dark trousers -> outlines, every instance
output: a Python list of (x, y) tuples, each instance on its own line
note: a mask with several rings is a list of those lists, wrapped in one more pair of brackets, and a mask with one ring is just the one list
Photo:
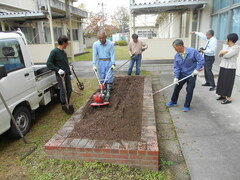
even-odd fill
[[(187, 91), (186, 97), (185, 100), (184, 107), (190, 107), (190, 102), (191, 104), (194, 88), (195, 88), (196, 76), (192, 77), (192, 76), (188, 78), (180, 82), (179, 81), (179, 85), (175, 85), (174, 91), (172, 96), (171, 100), (174, 104), (178, 104), (177, 103), (179, 95), (180, 92), (184, 84), (187, 83), (186, 91)], [(185, 77), (181, 76), (180, 76), (179, 80)]]
[(214, 87), (216, 86), (215, 84), (214, 77), (212, 71), (212, 66), (215, 60), (215, 56), (208, 56), (204, 55), (205, 61), (204, 67), (204, 71), (206, 83), (207, 84), (212, 85), (210, 86)]
[[(56, 75), (56, 80), (57, 80), (60, 91), (60, 100), (61, 104), (66, 104), (65, 95), (64, 89), (63, 87), (63, 83), (61, 77), (58, 75)], [(64, 78), (67, 94), (68, 104), (71, 96), (72, 90), (71, 80), (69, 75), (65, 75), (65, 78)]]

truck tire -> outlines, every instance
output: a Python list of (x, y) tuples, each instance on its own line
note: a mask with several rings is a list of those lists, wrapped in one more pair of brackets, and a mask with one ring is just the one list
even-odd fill
[[(31, 119), (31, 114), (29, 108), (28, 108), (25, 106), (19, 106), (14, 110), (13, 115), (15, 117), (17, 125), (18, 125), (20, 129), (24, 136), (25, 135), (26, 135), (30, 129), (32, 120)], [(17, 129), (12, 121), (11, 122), (11, 127), (9, 131), (8, 130), (8, 135), (13, 138), (21, 138), (21, 137)]]

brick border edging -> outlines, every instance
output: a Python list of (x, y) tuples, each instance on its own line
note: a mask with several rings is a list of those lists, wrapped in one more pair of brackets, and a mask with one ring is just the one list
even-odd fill
[(89, 100), (80, 108), (74, 114), (44, 146), (47, 157), (59, 159), (72, 159), (84, 161), (95, 161), (111, 163), (116, 164), (122, 164), (130, 166), (138, 167), (155, 170), (159, 170), (159, 159), (158, 155), (159, 153), (158, 148), (155, 117), (152, 90), (152, 85), (150, 77), (145, 77), (144, 82), (143, 107), (142, 118), (142, 122), (141, 141), (123, 141), (119, 142), (111, 140), (97, 140), (87, 139), (67, 138), (74, 128), (75, 123), (79, 123), (81, 119), (83, 108)]

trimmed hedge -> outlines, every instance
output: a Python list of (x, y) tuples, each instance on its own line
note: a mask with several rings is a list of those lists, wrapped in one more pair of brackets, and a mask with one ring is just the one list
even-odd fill
[(128, 45), (127, 41), (123, 40), (119, 40), (121, 41), (117, 41), (116, 40), (115, 45), (122, 46), (127, 46)]

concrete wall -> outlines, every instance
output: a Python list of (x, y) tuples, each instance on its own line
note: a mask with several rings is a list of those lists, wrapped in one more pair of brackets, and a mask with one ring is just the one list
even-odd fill
[(94, 42), (98, 40), (98, 38), (94, 36), (95, 37), (85, 37), (85, 44), (87, 48), (91, 48)]
[[(37, 63), (43, 63), (47, 62), (47, 60), (52, 49), (53, 49), (51, 44), (49, 43), (45, 44), (32, 44), (28, 45), (29, 47), (31, 57), (32, 61), (32, 62)], [(79, 46), (80, 48), (78, 41), (74, 41), (73, 43), (74, 53), (75, 54), (79, 53)], [(71, 51), (70, 46), (71, 42), (69, 42), (69, 44), (65, 51), (66, 51), (68, 57), (72, 56), (71, 55)], [(55, 47), (57, 47), (57, 43), (56, 42)]]
[(169, 16), (165, 16), (165, 17), (159, 24), (158, 37), (161, 38), (166, 38), (170, 37), (170, 32), (169, 34), (170, 30), (169, 32), (170, 26), (170, 21)]
[(165, 14), (167, 13), (162, 14), (161, 19), (159, 22), (158, 35), (159, 38), (174, 38), (181, 37), (182, 28), (183, 28), (181, 23), (182, 19), (182, 15), (181, 14), (176, 12), (177, 13), (171, 13)]
[[(200, 23), (200, 27), (199, 31), (205, 33), (210, 29), (211, 29), (211, 21), (212, 5), (212, 0), (210, 0), (206, 6), (202, 11), (201, 14)], [(199, 37), (199, 41), (198, 48), (203, 47), (206, 43), (206, 41), (205, 41), (200, 38)]]
[[(163, 38), (159, 39), (140, 39), (148, 45), (148, 49), (147, 50), (143, 52), (143, 59), (146, 60), (163, 59), (173, 59), (176, 52), (173, 48), (172, 46), (172, 42), (177, 38)], [(182, 38), (182, 39), (184, 42), (186, 47), (190, 46), (188, 45), (189, 41), (188, 38)]]
[[(53, 49), (51, 44), (31, 44), (30, 46), (29, 44), (30, 55), (31, 53), (32, 61), (35, 63), (40, 63), (40, 62), (42, 63), (47, 61), (49, 55), (51, 50)], [(42, 51), (39, 51), (40, 50)]]

